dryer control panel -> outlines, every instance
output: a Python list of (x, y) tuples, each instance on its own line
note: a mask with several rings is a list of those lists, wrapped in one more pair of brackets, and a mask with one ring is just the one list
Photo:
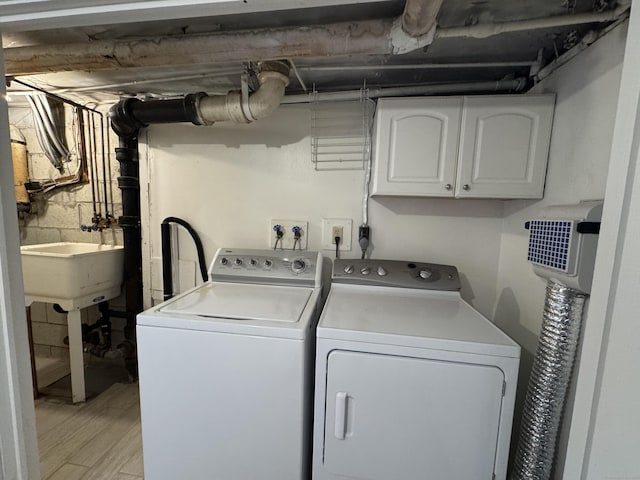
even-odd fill
[(456, 266), (406, 261), (338, 259), (334, 261), (332, 281), (338, 283), (344, 283), (420, 289), (446, 291), (460, 291), (460, 285), (459, 275)]
[(319, 286), (322, 258), (319, 253), (308, 251), (280, 250), (263, 250), (220, 248), (217, 253), (209, 269), (210, 280), (215, 281), (251, 283), (260, 283), (281, 285)]

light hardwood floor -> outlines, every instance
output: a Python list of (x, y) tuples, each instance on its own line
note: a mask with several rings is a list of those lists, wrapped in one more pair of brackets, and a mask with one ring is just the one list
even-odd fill
[(42, 399), (36, 400), (36, 416), (42, 480), (141, 480), (143, 476), (141, 435), (138, 385), (116, 383), (97, 397), (84, 404), (78, 406)]

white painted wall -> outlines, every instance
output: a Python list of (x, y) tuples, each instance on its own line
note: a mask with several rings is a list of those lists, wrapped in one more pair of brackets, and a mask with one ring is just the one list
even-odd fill
[[(521, 378), (528, 378), (536, 348), (542, 319), (546, 281), (536, 276), (526, 258), (528, 233), (524, 228), (524, 223), (535, 216), (545, 206), (557, 204), (572, 204), (583, 200), (604, 199), (610, 152), (616, 113), (626, 34), (627, 30), (625, 26), (616, 29), (535, 87), (535, 93), (557, 92), (557, 99), (544, 200), (536, 201), (509, 201), (505, 203), (505, 213), (500, 255), (497, 290), (497, 301), (494, 317), (496, 323), (522, 345)], [(560, 448), (558, 477), (562, 472), (567, 430), (565, 429)], [(521, 408), (527, 385), (526, 381), (520, 382), (517, 409)], [(513, 432), (518, 433), (518, 421)]]
[[(283, 106), (271, 118), (248, 125), (220, 123), (208, 128), (185, 125), (152, 126), (148, 130), (148, 148), (141, 151), (141, 171), (148, 167), (150, 209), (148, 218), (143, 218), (144, 242), (150, 241), (152, 257), (160, 257), (160, 222), (167, 216), (179, 216), (190, 222), (201, 235), (209, 262), (218, 246), (269, 248), (269, 219), (309, 220), (309, 249), (321, 249), (321, 218), (325, 217), (353, 219), (353, 244), (357, 245), (357, 229), (362, 220), (361, 208), (364, 171), (316, 171), (311, 160), (309, 130), (309, 111), (307, 106)], [(494, 304), (503, 206), (502, 201), (383, 198), (371, 199), (369, 221), (372, 228), (373, 258), (420, 260), (457, 265), (463, 279), (463, 295), (485, 314), (490, 315)], [(195, 260), (195, 252), (184, 234), (180, 254), (181, 258)], [(160, 275), (153, 274), (153, 289), (161, 291)], [(354, 249), (343, 257), (359, 257), (360, 251)], [(153, 263), (156, 273), (160, 265)]]
[(586, 449), (576, 448), (576, 457), (583, 452), (581, 479), (591, 480), (610, 479), (640, 479), (640, 377), (638, 370), (640, 363), (640, 324), (637, 319), (640, 308), (640, 279), (638, 266), (640, 262), (640, 162), (640, 9), (632, 8), (620, 93), (620, 103), (616, 121), (603, 217), (603, 226), (607, 227), (600, 241), (603, 248), (598, 252), (592, 300), (592, 310), (596, 321), (587, 324), (584, 347), (601, 354), (589, 357), (591, 369), (582, 371), (577, 383), (581, 402), (576, 402), (573, 419), (581, 428), (572, 430), (573, 443), (582, 446), (582, 426), (588, 425)]
[(556, 92), (557, 98), (544, 199), (537, 201), (506, 201), (498, 282), (498, 301), (494, 319), (530, 352), (535, 352), (539, 328), (541, 324), (546, 281), (536, 276), (526, 258), (528, 234), (523, 225), (547, 205), (568, 204), (591, 199), (603, 199), (616, 111), (626, 32), (626, 28), (618, 28), (535, 87), (535, 93)]

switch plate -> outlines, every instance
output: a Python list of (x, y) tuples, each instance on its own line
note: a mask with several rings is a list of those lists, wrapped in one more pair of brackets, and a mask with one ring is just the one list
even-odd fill
[(299, 241), (296, 245), (296, 250), (307, 250), (307, 241), (308, 221), (298, 220), (272, 219), (269, 225), (269, 248), (273, 249), (276, 241), (276, 234), (273, 228), (276, 225), (281, 225), (284, 233), (282, 240), (283, 241), (278, 243), (278, 249), (292, 250), (294, 241), (294, 234), (292, 230), (294, 226), (299, 226), (301, 229), (301, 236)]
[(351, 251), (352, 233), (352, 219), (324, 218), (322, 221), (322, 241), (323, 249), (335, 251), (335, 246), (333, 234), (333, 227), (341, 227), (343, 231), (343, 236), (339, 248), (340, 251)]

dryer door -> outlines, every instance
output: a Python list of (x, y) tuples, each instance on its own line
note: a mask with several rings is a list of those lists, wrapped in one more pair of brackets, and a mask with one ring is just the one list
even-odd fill
[(332, 474), (368, 480), (414, 480), (418, 478), (468, 480), (491, 480), (493, 476), (502, 398), (504, 375), (498, 367), (435, 360), (343, 351), (334, 351), (329, 355), (328, 364), (324, 447), (324, 466)]

